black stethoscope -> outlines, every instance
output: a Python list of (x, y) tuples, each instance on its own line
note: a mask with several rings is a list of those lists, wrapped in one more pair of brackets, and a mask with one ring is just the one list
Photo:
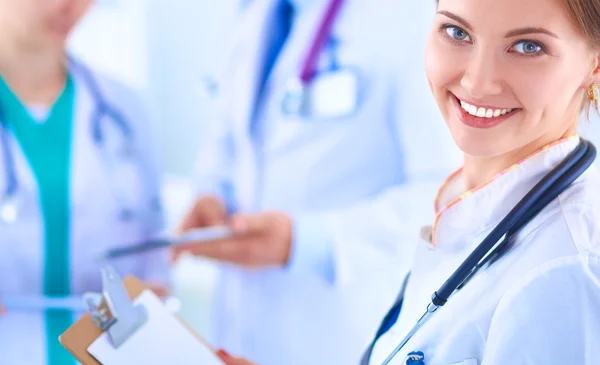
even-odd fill
[[(115, 157), (128, 161), (139, 169), (143, 182), (148, 182), (151, 175), (148, 168), (135, 147), (135, 136), (129, 120), (115, 107), (109, 103), (102, 93), (98, 84), (91, 71), (83, 65), (68, 56), (68, 64), (73, 70), (78, 71), (85, 83), (95, 103), (94, 109), (90, 119), (92, 139), (100, 154), (103, 166), (106, 172), (111, 178), (107, 179), (112, 186), (112, 191), (120, 206), (119, 219), (125, 221), (131, 220), (138, 213), (132, 205), (127, 203), (127, 195), (117, 181), (119, 175), (115, 170)], [(0, 223), (10, 224), (15, 222), (18, 218), (18, 199), (19, 187), (14, 157), (9, 144), (8, 132), (3, 124), (3, 113), (0, 107), (0, 143), (4, 160), (4, 165), (6, 180), (5, 192), (0, 195)], [(105, 118), (110, 120), (119, 130), (125, 142), (120, 146), (117, 156), (111, 156), (106, 147), (106, 139), (102, 122)], [(153, 211), (161, 211), (159, 197), (151, 197), (149, 207)]]
[[(585, 172), (595, 159), (596, 155), (596, 148), (589, 142), (582, 139), (576, 149), (572, 152), (525, 195), (507, 215), (474, 250), (438, 290), (434, 292), (425, 312), (409, 332), (383, 362), (381, 365), (387, 365), (403, 348), (406, 344), (440, 307), (446, 304), (452, 294), (460, 290), (480, 269), (488, 267), (494, 263), (511, 248), (514, 235), (573, 182)], [(386, 333), (396, 321), (400, 313), (403, 299), (403, 293), (409, 280), (405, 280), (400, 294), (393, 307), (384, 318), (374, 339), (363, 357), (362, 365), (368, 364), (371, 352), (378, 339)]]

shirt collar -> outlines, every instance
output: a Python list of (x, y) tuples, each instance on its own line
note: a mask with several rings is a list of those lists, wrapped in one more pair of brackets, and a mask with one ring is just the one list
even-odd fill
[(441, 187), (438, 191), (435, 203), (436, 216), (432, 229), (432, 242), (433, 246), (461, 249), (467, 242), (469, 237), (473, 237), (489, 230), (505, 217), (514, 206), (553, 168), (557, 165), (571, 152), (575, 149), (580, 140), (578, 136), (573, 136), (549, 144), (495, 176), (492, 180), (485, 184), (468, 191), (464, 191), (464, 177), (461, 169), (452, 174)]

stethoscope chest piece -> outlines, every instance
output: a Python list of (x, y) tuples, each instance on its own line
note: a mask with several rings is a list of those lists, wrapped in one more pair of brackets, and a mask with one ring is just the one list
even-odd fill
[(415, 352), (410, 352), (407, 356), (405, 360), (405, 364), (408, 365), (425, 365), (425, 357), (423, 352), (419, 351), (413, 351)]

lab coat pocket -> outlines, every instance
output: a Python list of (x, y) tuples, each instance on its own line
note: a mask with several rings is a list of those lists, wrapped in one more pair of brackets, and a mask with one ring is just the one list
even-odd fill
[(0, 292), (25, 293), (37, 293), (42, 289), (43, 285), (43, 261), (44, 239), (42, 227), (39, 223), (39, 218), (28, 216), (13, 224), (8, 224), (0, 223), (0, 277), (5, 278), (10, 278), (10, 280), (2, 280), (0, 283)]

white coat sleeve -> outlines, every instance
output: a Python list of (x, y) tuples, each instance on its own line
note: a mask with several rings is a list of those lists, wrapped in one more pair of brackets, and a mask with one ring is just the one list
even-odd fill
[(600, 359), (600, 260), (597, 256), (581, 255), (561, 258), (544, 265), (542, 269), (526, 278), (503, 297), (492, 320), (486, 347), (484, 352), (482, 365), (502, 365), (506, 364), (519, 365), (573, 364), (584, 365), (598, 364)]
[(417, 49), (407, 44), (403, 49), (411, 48), (412, 57), (394, 65), (396, 73), (401, 75), (391, 81), (390, 94), (390, 123), (397, 136), (397, 143), (404, 157), (405, 181), (397, 186), (393, 186), (370, 199), (359, 202), (347, 209), (337, 211), (319, 212), (292, 217), (294, 225), (294, 239), (289, 267), (290, 271), (304, 273), (311, 272), (321, 276), (333, 285), (346, 286), (362, 274), (388, 266), (400, 269), (400, 275), (408, 269), (422, 226), (432, 222), (434, 215), (433, 203), (437, 190), (445, 178), (462, 164), (462, 154), (453, 141), (431, 93), (422, 64), (422, 57), (415, 56), (424, 54), (425, 40), (417, 40), (413, 43)]

